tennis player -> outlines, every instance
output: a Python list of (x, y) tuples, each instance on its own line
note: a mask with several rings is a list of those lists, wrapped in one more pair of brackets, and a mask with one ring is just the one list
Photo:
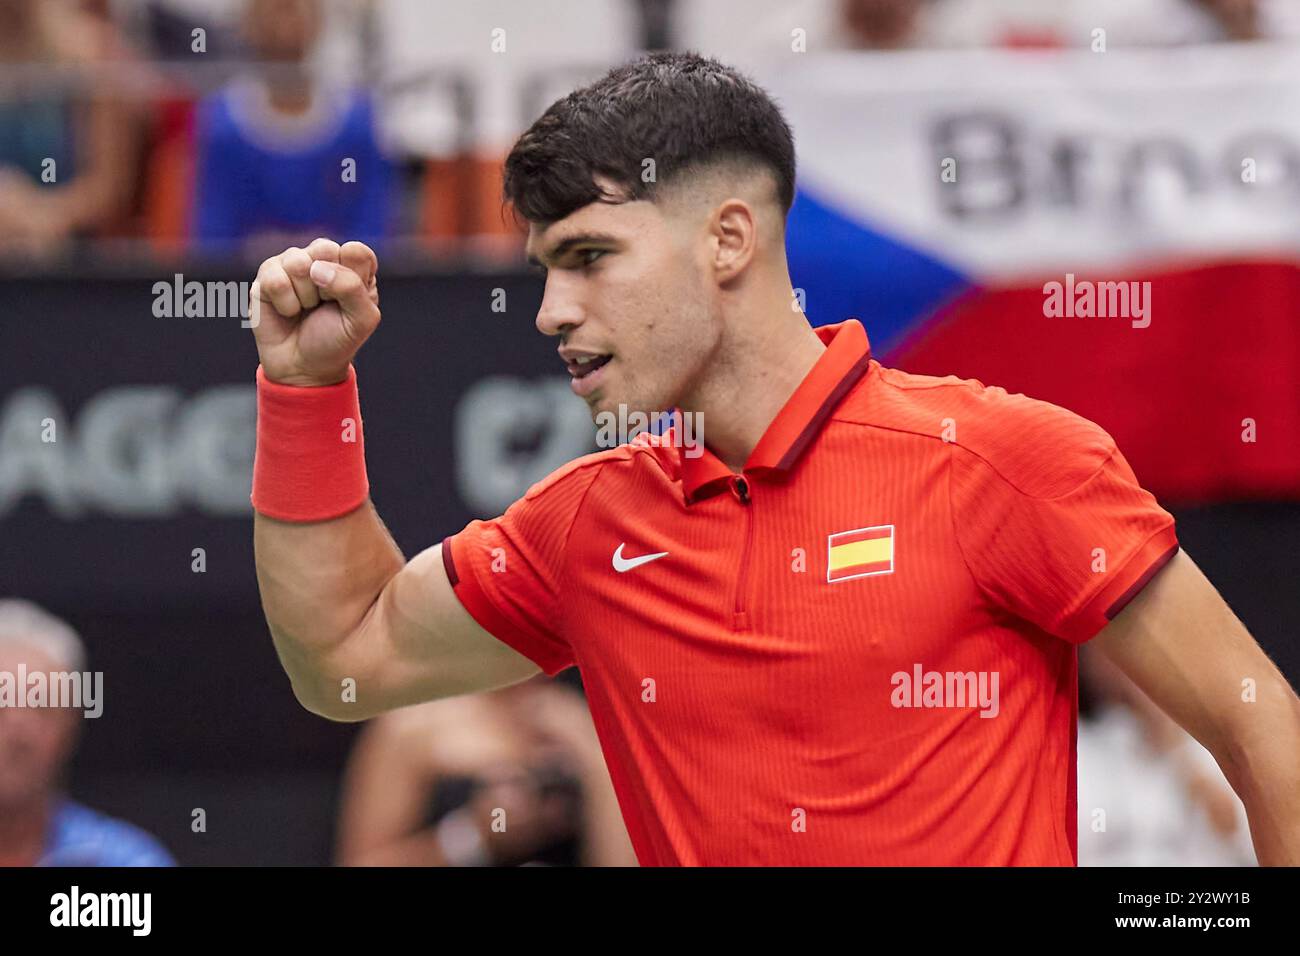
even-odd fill
[(528, 224), (527, 254), (547, 275), (536, 327), (555, 339), (574, 392), (593, 413), (677, 408), (703, 422), (705, 447), (686, 448), (673, 431), (583, 457), (550, 474), (495, 520), (476, 521), (407, 562), (369, 502), (353, 356), (379, 324), (376, 257), (365, 245), (321, 239), (263, 262), (256, 280), (259, 416), (253, 495), (257, 571), (268, 624), (297, 698), (311, 712), (348, 722), (421, 701), (498, 687), (577, 665), (633, 846), (642, 865), (821, 864), (1076, 865), (1076, 647), (1093, 639), (1149, 696), (1212, 752), (1247, 809), (1260, 862), (1300, 865), (1300, 704), (1291, 688), (1178, 543), (1173, 520), (1142, 487), (1108, 433), (1064, 409), (971, 380), (913, 375), (879, 365), (858, 320), (813, 330), (795, 304), (782, 241), (796, 176), (792, 134), (772, 100), (734, 70), (695, 55), (653, 54), (555, 102), (518, 141), (505, 164), (505, 195)]

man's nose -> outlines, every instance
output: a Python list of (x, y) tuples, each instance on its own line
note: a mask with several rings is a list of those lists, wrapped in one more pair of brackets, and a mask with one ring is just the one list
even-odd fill
[(579, 299), (571, 284), (558, 274), (560, 270), (553, 270), (548, 274), (542, 302), (536, 317), (536, 328), (545, 335), (553, 336), (562, 334), (581, 324), (583, 320), (583, 313)]

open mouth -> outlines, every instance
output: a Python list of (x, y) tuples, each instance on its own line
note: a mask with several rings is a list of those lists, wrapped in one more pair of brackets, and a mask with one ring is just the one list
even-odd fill
[(571, 377), (570, 386), (573, 392), (586, 400), (596, 393), (607, 374), (604, 369), (613, 359), (613, 355), (581, 352), (572, 352), (565, 359), (565, 365)]
[(599, 369), (609, 362), (613, 356), (607, 355), (584, 357), (566, 363), (570, 375), (575, 379), (582, 379)]

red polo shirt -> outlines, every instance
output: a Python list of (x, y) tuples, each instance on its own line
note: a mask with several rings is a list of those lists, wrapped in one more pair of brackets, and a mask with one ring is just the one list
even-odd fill
[(1141, 486), (1106, 432), (1064, 409), (974, 381), (906, 374), (873, 361), (863, 327), (853, 320), (817, 330), (828, 348), (765, 432), (739, 477), (707, 450), (697, 458), (667, 439), (648, 438), (572, 461), (533, 487), (498, 519), (473, 522), (442, 545), (448, 573), (459, 599), (484, 628), (552, 674), (576, 663), (634, 848), (642, 865), (700, 864), (1073, 865), (1076, 860), (1077, 645), (1093, 636), (1178, 549), (1173, 520)]

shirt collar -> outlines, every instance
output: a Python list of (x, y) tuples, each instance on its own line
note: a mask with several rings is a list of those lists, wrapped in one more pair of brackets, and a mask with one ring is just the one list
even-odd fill
[[(828, 346), (764, 432), (743, 467), (745, 474), (756, 472), (782, 477), (789, 473), (837, 406), (869, 369), (870, 347), (864, 327), (857, 319), (850, 319), (840, 323), (819, 327), (814, 332)], [(724, 482), (733, 476), (733, 472), (705, 446), (695, 458), (681, 451), (681, 472), (684, 496), (688, 504), (721, 489)]]

